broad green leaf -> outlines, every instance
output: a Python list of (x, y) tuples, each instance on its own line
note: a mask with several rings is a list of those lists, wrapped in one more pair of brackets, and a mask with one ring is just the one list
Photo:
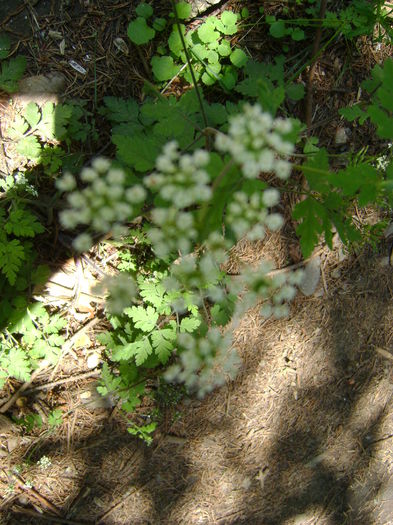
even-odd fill
[(147, 137), (143, 134), (132, 137), (117, 135), (113, 135), (112, 141), (117, 147), (117, 152), (119, 159), (129, 166), (135, 168), (137, 171), (144, 172), (148, 171), (154, 168), (156, 159), (160, 152), (164, 141), (159, 141), (157, 137), (151, 136)]
[(317, 149), (316, 153), (309, 156), (306, 163), (304, 165), (304, 174), (307, 180), (310, 189), (314, 191), (323, 192), (329, 192), (329, 163), (327, 150), (324, 148)]
[(167, 23), (166, 19), (162, 18), (155, 18), (152, 25), (155, 30), (159, 32), (164, 30), (167, 24)]
[(243, 50), (242, 50), (238, 48), (232, 52), (230, 56), (230, 60), (234, 66), (240, 68), (244, 66), (247, 63), (248, 59), (247, 55), (245, 54)]
[(116, 97), (108, 96), (104, 97), (104, 101), (105, 107), (104, 111), (109, 120), (113, 122), (123, 122), (136, 121), (138, 117), (139, 113), (139, 106), (137, 101), (131, 98), (126, 100)]
[(286, 26), (285, 28), (285, 23), (283, 20), (280, 20), (276, 21), (270, 25), (269, 33), (275, 38), (280, 38), (284, 37), (287, 33)]
[(32, 135), (20, 139), (16, 146), (16, 149), (19, 154), (30, 159), (36, 159), (40, 157), (41, 151), (41, 147), (39, 142), (36, 136)]
[(219, 33), (215, 30), (215, 26), (213, 24), (206, 21), (206, 22), (201, 25), (197, 30), (200, 40), (205, 43), (210, 43), (216, 41), (220, 37)]
[(237, 15), (231, 11), (224, 11), (221, 16), (221, 21), (227, 26), (232, 26), (236, 25), (237, 21)]
[(305, 39), (306, 37), (304, 31), (298, 27), (295, 27), (291, 33), (291, 38), (295, 41), (300, 41)]
[(145, 308), (141, 306), (133, 306), (124, 310), (124, 314), (131, 318), (135, 325), (135, 327), (146, 333), (151, 332), (156, 325), (159, 316), (156, 311), (153, 307), (149, 306)]
[(389, 116), (386, 112), (376, 105), (372, 105), (368, 107), (367, 113), (370, 117), (371, 121), (376, 125), (377, 129), (377, 133), (379, 137), (385, 139), (389, 139), (393, 138), (393, 117)]
[(172, 57), (168, 56), (158, 57), (160, 56), (154, 56), (151, 60), (152, 70), (155, 76), (158, 81), (164, 81), (169, 80), (176, 76), (180, 70), (180, 67), (175, 64)]
[(179, 19), (186, 19), (190, 17), (191, 13), (191, 5), (187, 2), (183, 1), (179, 1), (181, 2), (176, 3), (175, 7), (177, 15)]
[(138, 17), (128, 25), (127, 33), (131, 41), (137, 45), (142, 45), (147, 43), (154, 38), (155, 34), (155, 30), (147, 25), (146, 19), (142, 17)]
[(137, 15), (146, 19), (148, 19), (153, 14), (153, 10), (152, 6), (146, 3), (142, 2), (137, 6), (135, 10)]
[(62, 410), (58, 409), (54, 409), (48, 416), (48, 425), (53, 428), (54, 427), (60, 426), (63, 422), (62, 416), (63, 414)]
[(210, 64), (210, 65), (206, 67), (206, 69), (205, 73), (203, 73), (202, 77), (202, 81), (207, 85), (213, 85), (218, 79), (219, 81), (219, 75), (218, 75), (221, 69), (221, 64), (219, 63), (215, 63), (217, 64)]
[(229, 56), (231, 53), (232, 52), (230, 44), (227, 40), (222, 40), (217, 49), (218, 52), (220, 56), (225, 57)]
[[(180, 37), (179, 31), (177, 26), (174, 26), (174, 27), (168, 40), (168, 44), (169, 48), (175, 56), (179, 57), (184, 51), (182, 41)], [(186, 27), (182, 24), (180, 24), (180, 29), (183, 35), (185, 35), (186, 29)]]
[(26, 107), (23, 113), (23, 115), (26, 120), (31, 128), (35, 128), (39, 122), (41, 118), (41, 115), (38, 107), (36, 103), (32, 102), (30, 102)]

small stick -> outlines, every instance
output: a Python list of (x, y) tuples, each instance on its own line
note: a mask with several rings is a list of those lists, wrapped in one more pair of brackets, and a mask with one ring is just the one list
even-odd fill
[(51, 382), (31, 388), (25, 391), (26, 394), (29, 394), (38, 391), (51, 389), (59, 385), (66, 384), (66, 383), (79, 381), (79, 380), (97, 376), (100, 375), (100, 370), (92, 370), (92, 371), (79, 374), (79, 375), (70, 376), (56, 381)]
[[(38, 492), (32, 487), (28, 487), (22, 477), (15, 473), (16, 472), (11, 472), (12, 477), (15, 479), (17, 486), (38, 500), (42, 504), (56, 515), (61, 517), (61, 513), (59, 509), (53, 504)], [(2, 471), (6, 474), (5, 470)]]

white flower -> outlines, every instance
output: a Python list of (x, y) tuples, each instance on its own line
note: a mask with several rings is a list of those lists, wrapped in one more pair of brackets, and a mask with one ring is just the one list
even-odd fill
[(107, 182), (112, 185), (118, 184), (122, 184), (124, 182), (125, 176), (124, 172), (120, 169), (116, 168), (113, 168), (108, 171), (106, 178)]
[(265, 220), (265, 223), (267, 227), (268, 228), (272, 231), (276, 231), (280, 229), (283, 226), (284, 222), (283, 217), (279, 214), (275, 213), (267, 216)]
[(77, 191), (68, 195), (68, 201), (71, 206), (75, 208), (83, 208), (86, 204), (86, 200), (83, 195), (83, 194)]
[(74, 176), (70, 173), (68, 172), (64, 174), (62, 178), (61, 178), (56, 181), (56, 187), (61, 191), (71, 191), (76, 188), (76, 182)]
[(275, 163), (274, 170), (277, 176), (281, 179), (286, 180), (289, 176), (291, 172), (291, 164), (284, 160), (278, 159)]
[(262, 199), (263, 203), (266, 207), (272, 207), (278, 204), (280, 198), (280, 194), (279, 191), (273, 188), (268, 188), (270, 189), (266, 189), (263, 193)]
[(194, 164), (198, 167), (202, 167), (208, 164), (210, 157), (208, 153), (204, 150), (198, 149), (200, 150), (195, 151), (193, 155)]
[(126, 190), (126, 199), (131, 203), (139, 203), (143, 202), (146, 198), (146, 190), (140, 185), (136, 185)]
[(87, 233), (82, 233), (75, 238), (73, 242), (73, 246), (75, 250), (79, 252), (88, 251), (91, 247), (93, 242), (91, 236)]
[(109, 170), (111, 164), (110, 161), (102, 157), (101, 157), (94, 159), (92, 162), (92, 167), (97, 171), (100, 173), (103, 173)]
[(93, 182), (98, 176), (98, 172), (93, 169), (89, 167), (85, 167), (87, 168), (83, 168), (80, 175), (82, 181), (87, 183), (89, 182)]

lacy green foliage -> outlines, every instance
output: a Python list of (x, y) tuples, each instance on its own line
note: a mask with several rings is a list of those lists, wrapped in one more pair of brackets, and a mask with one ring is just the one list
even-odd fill
[(28, 381), (32, 372), (44, 360), (50, 364), (55, 364), (60, 355), (64, 340), (60, 333), (67, 323), (63, 318), (56, 314), (50, 316), (41, 303), (35, 303), (29, 304), (23, 296), (18, 296), (11, 300), (3, 300), (1, 304), (2, 312), (7, 314), (7, 326), (0, 335), (0, 389), (8, 377), (13, 377), (21, 381)]
[(240, 93), (245, 97), (258, 100), (262, 107), (274, 115), (284, 101), (286, 97), (293, 101), (301, 100), (304, 97), (305, 91), (303, 84), (299, 83), (286, 83), (284, 68), (286, 58), (282, 55), (275, 58), (274, 63), (262, 63), (254, 61), (249, 61), (245, 67), (245, 78), (237, 84), (235, 90)]
[(365, 80), (361, 85), (364, 90), (368, 92), (371, 98), (371, 103), (364, 107), (364, 104), (360, 103), (347, 108), (340, 109), (340, 113), (351, 122), (358, 119), (361, 125), (368, 119), (376, 126), (378, 136), (383, 139), (393, 139), (393, 119), (392, 115), (393, 109), (393, 59), (387, 59), (382, 67), (378, 64), (373, 68), (371, 79)]
[[(231, 90), (235, 86), (238, 76), (238, 70), (247, 63), (248, 58), (242, 49), (231, 46), (230, 38), (238, 32), (240, 16), (231, 11), (224, 11), (220, 18), (213, 16), (208, 16), (196, 29), (187, 31), (184, 24), (179, 25), (188, 50), (196, 79), (201, 79), (204, 84), (209, 86), (214, 84), (218, 81), (224, 89)], [(184, 77), (187, 82), (192, 83), (192, 76), (187, 63), (187, 59), (177, 25), (173, 19), (168, 22), (160, 18), (153, 18), (153, 10), (150, 5), (142, 3), (136, 9), (137, 18), (129, 23), (128, 30), (128, 37), (137, 45), (143, 45), (154, 39), (156, 31), (160, 31), (168, 27), (170, 32), (167, 41), (169, 50), (162, 42), (157, 46), (156, 53), (151, 60), (152, 71), (157, 82), (165, 82), (176, 76)], [(178, 2), (176, 6), (177, 17), (181, 20), (187, 20), (191, 13), (191, 6), (186, 2)]]
[[(338, 11), (329, 11), (329, 5), (322, 23), (322, 27), (326, 29), (331, 29), (341, 34), (348, 39), (352, 39), (364, 35), (375, 37), (375, 29), (378, 29), (377, 41), (381, 41), (384, 39), (391, 40), (393, 34), (390, 17), (391, 8), (387, 7), (385, 0), (354, 0), (346, 7)], [(291, 17), (291, 12), (290, 8), (283, 8), (282, 12), (287, 18), (278, 18), (269, 14), (265, 17), (265, 21), (269, 26), (269, 33), (272, 37), (285, 40), (289, 37), (295, 41), (301, 41), (306, 38), (306, 34), (303, 28), (314, 28), (320, 24), (319, 15), (319, 5), (315, 2), (308, 2), (310, 5), (305, 9), (305, 13), (310, 18), (299, 18), (295, 16)], [(298, 6), (304, 4), (304, 2), (297, 2)]]
[(59, 141), (63, 141), (65, 146), (69, 147), (72, 141), (78, 141), (85, 142), (91, 130), (91, 126), (86, 120), (89, 114), (84, 108), (85, 103), (76, 101), (65, 104), (54, 104), (48, 101), (41, 109), (35, 102), (30, 102), (16, 117), (11, 127), (7, 130), (7, 134), (16, 144), (16, 149), (18, 153), (33, 165), (42, 164), (47, 174), (54, 174), (63, 166), (69, 153)]
[[(156, 159), (164, 145), (171, 140), (176, 140), (182, 149), (189, 147), (193, 150), (204, 144), (204, 138), (200, 133), (203, 124), (198, 101), (194, 90), (190, 90), (177, 99), (173, 96), (163, 99), (148, 98), (141, 106), (133, 99), (125, 100), (113, 97), (104, 97), (104, 107), (99, 111), (112, 122), (112, 140), (117, 148), (117, 158), (126, 166), (140, 172), (150, 171), (154, 168)], [(219, 128), (226, 125), (229, 114), (238, 111), (238, 108), (229, 102), (225, 105), (216, 103), (209, 104), (204, 102), (209, 125)]]
[(362, 234), (353, 223), (351, 210), (355, 201), (362, 207), (368, 204), (375, 202), (382, 189), (383, 174), (369, 163), (363, 162), (349, 166), (345, 169), (334, 172), (329, 171), (328, 152), (322, 149), (310, 156), (309, 160), (302, 166), (310, 191), (309, 195), (295, 206), (293, 213), (294, 218), (301, 221), (296, 231), (299, 236), (303, 254), (306, 257), (310, 255), (314, 247), (318, 244), (320, 235), (324, 234), (326, 243), (332, 248), (333, 228), (337, 231), (341, 239), (346, 245), (360, 240)]
[(44, 231), (43, 227), (38, 221), (35, 215), (21, 205), (14, 204), (8, 212), (0, 206), (0, 271), (6, 278), (11, 285), (15, 284), (21, 266), (26, 263), (26, 260), (30, 257), (31, 243), (25, 241), (24, 238), (32, 238)]

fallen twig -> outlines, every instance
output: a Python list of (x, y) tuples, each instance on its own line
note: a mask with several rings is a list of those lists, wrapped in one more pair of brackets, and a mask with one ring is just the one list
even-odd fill
[(32, 510), (19, 507), (14, 507), (13, 510), (16, 513), (21, 514), (27, 516), (34, 517), (46, 521), (53, 523), (57, 523), (69, 525), (88, 525), (93, 522), (80, 521), (76, 521), (64, 518), (54, 516), (50, 516), (36, 512)]
[(100, 370), (91, 370), (93, 371), (82, 373), (77, 375), (71, 376), (44, 384), (29, 389), (25, 391), (26, 395), (37, 391), (48, 390), (57, 386), (71, 382), (75, 382), (84, 379), (100, 375)]

